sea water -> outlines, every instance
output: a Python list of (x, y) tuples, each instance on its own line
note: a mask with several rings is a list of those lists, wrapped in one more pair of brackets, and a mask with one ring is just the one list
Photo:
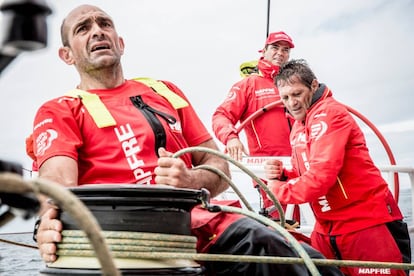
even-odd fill
[(0, 275), (9, 276), (30, 276), (39, 275), (39, 270), (44, 267), (44, 264), (40, 257), (38, 250), (20, 245), (8, 244), (1, 240), (6, 240), (29, 245), (36, 245), (32, 238), (32, 234), (26, 232), (21, 234), (1, 234), (0, 237), (0, 257)]
[[(0, 228), (0, 276), (38, 276), (41, 269), (45, 267), (44, 263), (41, 259), (37, 249), (30, 248), (25, 246), (6, 243), (2, 240), (6, 240), (27, 245), (37, 246), (32, 239), (32, 232), (27, 232), (15, 231), (20, 229), (26, 230), (32, 229), (33, 221), (25, 222), (19, 229), (15, 227), (8, 227)], [(400, 191), (399, 205), (404, 215), (404, 219), (409, 225), (413, 225), (412, 220), (411, 197), (410, 190), (405, 189)]]

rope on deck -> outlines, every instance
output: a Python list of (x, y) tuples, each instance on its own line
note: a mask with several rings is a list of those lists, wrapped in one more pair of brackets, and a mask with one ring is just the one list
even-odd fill
[[(186, 236), (152, 233), (144, 233), (113, 231), (103, 231), (103, 234), (107, 239), (109, 247), (119, 245), (120, 249), (113, 250), (112, 253), (115, 258), (157, 259), (190, 259), (196, 261), (246, 262), (281, 264), (305, 264), (304, 258), (271, 256), (236, 255), (218, 254), (211, 254), (195, 253), (195, 245), (196, 239), (192, 236)], [(96, 257), (95, 253), (90, 245), (88, 245), (88, 240), (83, 232), (78, 230), (65, 230), (61, 233), (64, 237), (62, 244), (59, 244), (58, 255), (63, 256), (92, 257)], [(318, 259), (310, 259), (314, 264), (318, 266), (360, 267), (367, 268), (385, 268), (409, 270), (414, 270), (414, 264), (385, 262), (346, 260)], [(121, 248), (126, 244), (142, 245), (142, 248)], [(159, 243), (155, 246), (148, 246), (148, 242), (152, 242)], [(158, 249), (163, 247), (167, 249), (164, 253)], [(73, 245), (66, 246), (66, 241)], [(183, 252), (182, 248), (186, 248), (187, 252)], [(78, 242), (80, 246), (76, 248)], [(179, 245), (176, 243), (184, 243)]]

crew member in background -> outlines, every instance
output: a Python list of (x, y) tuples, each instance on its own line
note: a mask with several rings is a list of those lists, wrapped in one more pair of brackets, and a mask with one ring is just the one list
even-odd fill
[[(263, 114), (252, 120), (245, 125), (244, 129), (247, 140), (248, 151), (241, 141), (237, 129), (237, 124), (242, 122), (256, 112), (262, 109), (269, 104), (280, 101), (279, 93), (275, 84), (274, 79), (278, 73), (280, 66), (289, 60), (290, 52), (294, 45), (292, 38), (283, 31), (275, 32), (269, 34), (265, 42), (263, 49), (259, 51), (262, 55), (259, 60), (257, 66), (257, 70), (253, 70), (250, 62), (241, 65), (241, 74), (247, 76), (232, 86), (226, 98), (222, 104), (218, 106), (212, 117), (212, 126), (214, 133), (218, 140), (224, 144), (226, 152), (234, 159), (240, 161), (242, 158), (243, 154), (251, 156), (291, 156), (291, 149), (289, 138), (290, 131), (293, 120), (287, 117), (282, 103), (279, 105), (268, 110)], [(273, 203), (261, 189), (264, 207), (268, 210), (272, 209)], [(296, 205), (293, 219), (300, 221), (299, 209)], [(274, 211), (268, 215), (278, 218), (278, 212)], [(287, 206), (283, 206), (285, 210)], [(256, 188), (257, 183), (254, 184)]]

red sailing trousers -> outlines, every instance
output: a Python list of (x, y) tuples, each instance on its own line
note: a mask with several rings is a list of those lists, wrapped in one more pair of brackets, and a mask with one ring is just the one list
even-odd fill
[[(311, 243), (313, 247), (317, 249), (329, 259), (368, 261), (374, 261), (400, 263), (410, 263), (411, 259), (409, 245), (410, 241), (405, 238), (408, 234), (406, 224), (401, 221), (395, 221), (389, 223), (380, 225), (354, 232), (336, 236), (330, 236), (324, 235), (314, 232), (311, 237)], [(344, 267), (340, 268), (344, 274), (349, 276), (374, 275), (383, 275), (404, 276), (408, 275), (406, 271), (387, 268)]]

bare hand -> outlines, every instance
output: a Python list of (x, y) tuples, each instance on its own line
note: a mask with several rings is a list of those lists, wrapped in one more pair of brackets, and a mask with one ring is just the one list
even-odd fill
[(247, 155), (247, 153), (244, 147), (239, 138), (232, 138), (227, 141), (226, 149), (228, 154), (234, 159), (238, 161), (241, 161), (242, 159), (243, 153)]
[(51, 208), (43, 214), (41, 218), (41, 222), (38, 229), (37, 236), (37, 242), (39, 249), (41, 258), (46, 262), (53, 262), (57, 259), (56, 252), (57, 248), (55, 243), (61, 241), (62, 237), (61, 232), (63, 227), (61, 221), (57, 219), (58, 215), (58, 209)]
[(158, 184), (164, 184), (172, 186), (179, 188), (193, 188), (197, 189), (196, 184), (198, 182), (192, 181), (191, 171), (186, 165), (182, 159), (172, 157), (172, 153), (167, 151), (163, 148), (159, 148), (158, 152), (159, 156), (158, 163), (158, 167), (155, 168), (154, 173), (156, 174), (155, 181)]
[(283, 162), (279, 160), (275, 159), (271, 159), (266, 161), (264, 166), (266, 179), (270, 180), (279, 179), (282, 177), (283, 173)]

